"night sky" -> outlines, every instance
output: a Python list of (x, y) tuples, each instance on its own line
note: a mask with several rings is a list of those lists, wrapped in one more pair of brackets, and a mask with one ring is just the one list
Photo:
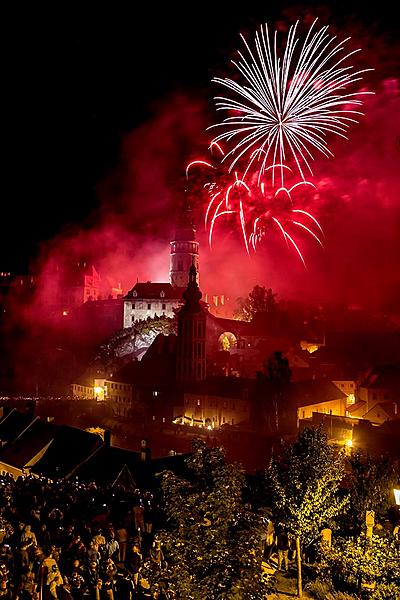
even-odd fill
[[(135, 2), (128, 8), (109, 3), (105, 10), (94, 4), (92, 10), (57, 4), (46, 10), (37, 5), (16, 9), (3, 20), (3, 96), (6, 106), (3, 110), (3, 155), (5, 159), (2, 200), (3, 224), (0, 245), (0, 268), (25, 272), (43, 240), (48, 240), (72, 224), (85, 224), (104, 202), (104, 183), (121, 165), (122, 148), (126, 137), (143, 123), (151, 122), (173, 95), (180, 94), (201, 103), (203, 113), (193, 128), (201, 134), (201, 124), (210, 125), (213, 115), (211, 76), (221, 72), (239, 45), (238, 32), (252, 31), (261, 22), (274, 22), (289, 15), (291, 22), (309, 12), (290, 3), (244, 2), (234, 12), (228, 2), (203, 2), (184, 5), (145, 3), (138, 9)], [(398, 33), (398, 25), (386, 2), (368, 9), (365, 2), (333, 2), (331, 9), (325, 5), (313, 10), (322, 16), (321, 24), (332, 23), (345, 37), (348, 27), (359, 27), (371, 35), (370, 55), (375, 43), (383, 47), (379, 68), (379, 80), (398, 76), (399, 52), (394, 40)], [(178, 135), (179, 155), (184, 159), (191, 157), (190, 141)], [(198, 135), (193, 141), (193, 149), (199, 145)], [(138, 230), (144, 225), (137, 219)]]

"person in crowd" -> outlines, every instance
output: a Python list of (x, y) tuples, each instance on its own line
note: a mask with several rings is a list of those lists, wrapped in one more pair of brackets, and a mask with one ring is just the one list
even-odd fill
[(276, 538), (276, 545), (278, 552), (278, 569), (282, 571), (282, 562), (284, 566), (284, 570), (288, 571), (289, 565), (288, 559), (289, 545), (289, 541), (287, 532), (282, 528), (280, 528), (277, 533)]
[(116, 529), (116, 538), (118, 542), (119, 546), (119, 562), (125, 563), (126, 557), (127, 548), (128, 540), (128, 533), (126, 528), (122, 525)]
[(138, 542), (134, 542), (131, 549), (131, 552), (129, 552), (128, 569), (133, 577), (133, 581), (135, 589), (139, 588), (138, 587), (138, 581), (143, 559), (142, 555), (140, 552)]
[[(160, 566), (164, 559), (160, 544), (152, 547), (154, 536), (151, 516), (156, 512), (156, 503), (152, 494), (138, 490), (133, 491), (121, 486), (98, 486), (92, 482), (85, 484), (76, 480), (70, 481), (59, 480), (53, 483), (45, 478), (28, 476), (15, 480), (6, 474), (0, 480), (4, 493), (0, 507), (0, 523), (2, 538), (0, 545), (0, 579), (3, 583), (0, 592), (0, 600), (129, 600), (139, 597), (139, 575), (143, 560), (150, 559)], [(108, 506), (100, 528), (96, 515), (99, 507)], [(120, 496), (123, 500), (123, 511), (120, 503), (115, 501)], [(147, 588), (143, 588), (143, 593), (147, 594)]]

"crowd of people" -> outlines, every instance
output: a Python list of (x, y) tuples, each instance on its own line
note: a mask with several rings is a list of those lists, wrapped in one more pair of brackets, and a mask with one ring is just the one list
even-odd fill
[(162, 598), (162, 591), (150, 591), (150, 586), (143, 573), (148, 565), (162, 569), (164, 561), (163, 551), (156, 535), (160, 514), (153, 494), (124, 486), (98, 486), (95, 482), (83, 483), (77, 480), (61, 480), (54, 482), (31, 476), (15, 478), (4, 472), (0, 477), (0, 600), (132, 600), (136, 598)]

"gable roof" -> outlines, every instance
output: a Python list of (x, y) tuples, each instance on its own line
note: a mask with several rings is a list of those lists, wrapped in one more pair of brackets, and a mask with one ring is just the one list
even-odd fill
[(2, 418), (0, 422), (0, 441), (3, 442), (8, 443), (14, 440), (26, 429), (32, 424), (35, 419), (31, 414), (19, 412), (14, 408)]
[(137, 282), (133, 288), (129, 291), (125, 297), (125, 299), (161, 299), (183, 301), (182, 295), (186, 288), (176, 287), (172, 286), (169, 282), (164, 283), (156, 282)]
[(94, 480), (100, 483), (113, 483), (121, 473), (125, 466), (132, 472), (132, 465), (140, 460), (140, 453), (104, 444), (98, 451), (94, 453), (85, 461), (81, 464), (73, 471), (73, 475), (78, 477), (81, 480)]
[(327, 402), (347, 398), (347, 396), (331, 381), (325, 378), (320, 379), (315, 379), (293, 382), (290, 387), (289, 396), (298, 407)]
[(57, 427), (53, 441), (44, 455), (31, 469), (36, 473), (41, 474), (52, 479), (56, 479), (68, 476), (79, 465), (88, 458), (88, 456), (103, 444), (102, 439), (97, 434), (93, 434), (68, 425), (61, 425)]
[(382, 416), (386, 416), (389, 420), (396, 416), (395, 407), (393, 402), (384, 402), (382, 403), (378, 403), (373, 406), (364, 416), (365, 419), (370, 419), (373, 414), (382, 413)]
[[(346, 410), (351, 415), (356, 413), (359, 411), (363, 411), (363, 408), (364, 410), (366, 406), (366, 402), (361, 400), (349, 406), (348, 406)], [(364, 414), (365, 410), (364, 412), (361, 414)]]
[(0, 452), (0, 461), (12, 466), (22, 469), (54, 438), (56, 431), (56, 426), (47, 422), (37, 418), (32, 424), (18, 439), (11, 443)]
[(372, 389), (390, 389), (400, 394), (400, 364), (394, 364), (392, 365), (384, 365), (375, 367), (369, 370), (365, 378), (361, 383), (360, 387)]

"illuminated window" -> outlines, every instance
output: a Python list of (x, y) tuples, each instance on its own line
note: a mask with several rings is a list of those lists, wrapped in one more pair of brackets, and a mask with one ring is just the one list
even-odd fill
[(197, 399), (197, 406), (200, 406), (201, 404), (201, 400), (199, 399)]
[(155, 397), (159, 396), (159, 392), (157, 391), (153, 391), (153, 396)]

